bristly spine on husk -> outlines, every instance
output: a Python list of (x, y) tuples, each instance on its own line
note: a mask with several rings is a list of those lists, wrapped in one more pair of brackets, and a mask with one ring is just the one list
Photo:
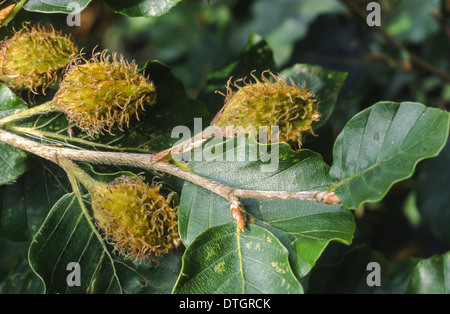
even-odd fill
[(106, 131), (110, 133), (113, 126), (117, 125), (121, 131), (125, 125), (129, 126), (130, 119), (134, 116), (139, 120), (139, 116), (144, 110), (146, 105), (153, 105), (157, 99), (154, 84), (143, 74), (139, 73), (137, 66), (134, 61), (128, 62), (122, 57), (118, 58), (116, 53), (110, 56), (104, 51), (96, 53), (87, 61), (81, 54), (71, 63), (55, 96), (55, 106), (66, 114), (68, 119), (83, 131), (92, 136)]
[(160, 192), (161, 184), (153, 183), (149, 186), (140, 175), (134, 177), (122, 176), (115, 179), (109, 184), (98, 182), (90, 188), (94, 217), (97, 225), (103, 232), (106, 240), (114, 245), (114, 249), (127, 258), (136, 260), (151, 259), (166, 254), (181, 244), (178, 232), (178, 207), (173, 204), (171, 193), (165, 198)]
[(33, 93), (37, 93), (39, 87), (44, 94), (48, 87), (59, 80), (67, 66), (77, 52), (77, 48), (72, 40), (71, 35), (64, 35), (60, 32), (55, 30), (52, 25), (44, 26), (36, 25), (30, 26), (29, 23), (24, 23), (22, 28), (11, 37), (3, 40), (0, 47), (0, 79), (7, 85), (12, 88), (19, 90), (28, 90)]
[[(282, 143), (291, 141), (301, 147), (305, 135), (310, 134), (315, 135), (312, 126), (315, 122), (320, 120), (320, 114), (317, 109), (317, 104), (312, 91), (298, 86), (290, 78), (290, 86), (284, 78), (267, 70), (262, 73), (260, 79), (254, 76), (252, 71), (251, 75), (255, 81), (254, 83), (246, 83), (244, 79), (240, 79), (233, 82), (229, 79), (227, 83), (227, 93), (225, 96), (224, 106), (212, 121), (211, 125), (224, 129), (228, 127), (233, 127), (237, 130), (251, 135), (252, 132), (258, 132), (259, 127), (267, 127), (267, 135), (271, 135), (271, 127), (276, 125), (279, 129), (279, 139)], [(267, 73), (274, 79), (273, 83), (264, 75)], [(243, 82), (244, 86), (237, 85), (238, 82)], [(234, 91), (232, 87), (236, 87), (237, 91)]]

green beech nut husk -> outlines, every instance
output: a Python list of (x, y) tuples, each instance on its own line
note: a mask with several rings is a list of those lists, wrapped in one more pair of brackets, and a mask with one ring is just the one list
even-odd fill
[(50, 26), (43, 27), (38, 25), (34, 26), (24, 24), (22, 29), (15, 33), (13, 36), (2, 41), (0, 48), (0, 79), (8, 86), (18, 90), (29, 90), (35, 94), (40, 87), (45, 94), (46, 88), (58, 80), (61, 76), (65, 68), (77, 52), (77, 49), (71, 38), (55, 30)]
[[(279, 139), (282, 143), (291, 141), (301, 147), (305, 134), (314, 134), (312, 127), (313, 123), (320, 120), (320, 115), (317, 109), (317, 105), (312, 91), (298, 86), (290, 79), (290, 86), (283, 77), (275, 75), (269, 71), (263, 71), (260, 81), (252, 73), (255, 83), (245, 83), (243, 79), (239, 80), (234, 83), (229, 80), (227, 84), (227, 92), (224, 106), (212, 121), (211, 125), (224, 129), (228, 127), (234, 127), (239, 131), (247, 134), (258, 133), (261, 127), (266, 127), (267, 135), (271, 137), (271, 126), (277, 126), (279, 130)], [(267, 72), (274, 80), (273, 84), (265, 75)], [(245, 86), (239, 86), (235, 83), (239, 81), (243, 81)], [(232, 86), (238, 89), (233, 92)]]
[(118, 59), (116, 53), (111, 57), (106, 55), (106, 51), (94, 54), (90, 60), (86, 60), (79, 56), (70, 66), (66, 73), (54, 98), (55, 106), (66, 114), (69, 121), (91, 136), (106, 131), (110, 133), (113, 126), (117, 125), (121, 131), (124, 125), (129, 125), (130, 119), (135, 116), (137, 120), (144, 110), (144, 106), (155, 104), (156, 96), (154, 84), (145, 76), (138, 71), (137, 66), (134, 62), (129, 63), (122, 57)]
[(132, 177), (122, 176), (117, 178), (109, 184), (98, 182), (91, 188), (92, 206), (95, 220), (99, 228), (103, 230), (106, 238), (114, 243), (115, 249), (128, 258), (139, 260), (164, 255), (181, 243), (178, 232), (178, 207), (173, 205), (171, 193), (165, 198), (160, 192), (161, 184), (148, 185), (141, 176)]

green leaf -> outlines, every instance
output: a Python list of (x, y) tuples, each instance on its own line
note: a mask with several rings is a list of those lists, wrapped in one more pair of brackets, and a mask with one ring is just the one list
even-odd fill
[(0, 119), (5, 117), (19, 112), (27, 109), (27, 106), (23, 100), (15, 95), (10, 89), (3, 84), (0, 84)]
[(24, 6), (26, 10), (34, 12), (49, 13), (54, 13), (75, 14), (80, 12), (92, 1), (90, 0), (28, 0)]
[(428, 294), (450, 294), (450, 251), (442, 255), (435, 255), (427, 259), (425, 259), (419, 262), (412, 272), (405, 293)]
[(0, 236), (13, 241), (25, 241), (30, 242), (37, 232), (56, 201), (70, 190), (70, 186), (65, 173), (57, 166), (49, 162), (37, 160), (29, 171), (19, 178), (15, 184), (3, 186), (0, 192)]
[(303, 64), (295, 64), (295, 65), (280, 72), (280, 75), (288, 79), (289, 77), (293, 79), (295, 83), (303, 86), (303, 82), (307, 89), (311, 89), (314, 93), (317, 100), (318, 108), (321, 115), (321, 120), (313, 125), (315, 130), (324, 124), (332, 114), (339, 92), (346, 78), (348, 73), (328, 70), (320, 66)]
[(394, 183), (407, 178), (413, 174), (416, 164), (423, 159), (437, 156), (447, 141), (449, 128), (449, 114), (441, 110), (427, 107), (419, 103), (405, 102), (399, 104), (391, 102), (380, 102), (361, 112), (349, 121), (337, 138), (333, 150), (333, 164), (330, 170), (330, 175), (335, 183), (330, 190), (334, 191), (347, 208), (356, 209), (364, 202), (375, 202), (381, 200)]
[(174, 293), (286, 293), (304, 293), (302, 288), (289, 267), (288, 253), (276, 237), (266, 230), (254, 225), (248, 227), (245, 232), (241, 232), (233, 222), (207, 230), (199, 236), (187, 249), (183, 257), (183, 265), (180, 276), (174, 289)]
[[(0, 185), (10, 183), (14, 181), (28, 169), (28, 154), (24, 151), (4, 143), (0, 142)], [(27, 109), (27, 107), (23, 100), (16, 96), (9, 88), (2, 84), (0, 84), (0, 119)]]
[[(84, 216), (76, 197), (72, 194), (67, 194), (58, 201), (54, 206), (47, 217), (38, 233), (31, 243), (29, 253), (29, 259), (30, 265), (35, 272), (44, 281), (46, 293), (76, 293), (87, 292), (90, 290), (98, 271), (106, 258), (102, 252), (102, 248), (91, 229)], [(74, 262), (81, 264), (81, 287), (74, 286), (70, 288), (65, 280), (70, 272), (66, 270), (69, 263)], [(112, 286), (117, 285), (117, 279), (112, 276)]]
[[(318, 259), (325, 250), (330, 242), (330, 238), (318, 239), (320, 238), (310, 238), (306, 236), (285, 232), (277, 232), (276, 230), (270, 229), (273, 233), (287, 249), (289, 253), (289, 258), (292, 269), (297, 278), (302, 278), (308, 275), (309, 273), (315, 266)], [(338, 241), (344, 242), (335, 236), (331, 239)], [(351, 240), (345, 243), (350, 244)]]
[(450, 142), (448, 142), (439, 156), (428, 161), (421, 170), (417, 178), (415, 190), (417, 197), (417, 204), (421, 219), (431, 232), (439, 239), (450, 244), (450, 210), (449, 206), (450, 202), (450, 194), (447, 192), (450, 185), (450, 168), (448, 167), (450, 163)]
[[(169, 254), (160, 260), (157, 267), (145, 264), (138, 265), (114, 256), (85, 216), (77, 199), (73, 194), (67, 194), (58, 201), (50, 212), (30, 246), (29, 255), (30, 265), (35, 272), (44, 282), (46, 293), (169, 293), (175, 282), (180, 268), (180, 251)], [(73, 269), (67, 269), (68, 264), (76, 261), (80, 266), (80, 286), (69, 286), (66, 280)]]
[[(214, 157), (208, 156), (212, 152), (213, 141), (203, 146), (204, 161), (190, 161), (189, 168), (197, 174), (230, 187), (254, 190), (300, 191), (317, 190), (325, 191), (332, 185), (328, 174), (329, 168), (323, 161), (320, 155), (308, 150), (301, 150), (297, 153), (292, 152), (287, 144), (275, 144), (271, 146), (258, 145), (244, 137), (240, 138), (216, 141)], [(327, 205), (309, 201), (296, 200), (250, 199), (243, 198), (242, 202), (246, 214), (259, 225), (273, 231), (288, 248), (295, 272), (298, 277), (306, 275), (329, 242), (335, 240), (348, 244), (352, 241), (354, 226), (353, 215), (343, 207)], [(182, 190), (179, 214), (179, 232), (184, 244), (189, 246), (199, 234), (212, 227), (234, 221), (230, 211), (229, 201), (202, 187), (186, 182)], [(261, 158), (262, 154), (272, 156), (272, 160), (263, 162)], [(252, 153), (259, 151), (259, 157), (255, 160)]]
[[(122, 293), (131, 294), (167, 294), (171, 293), (181, 268), (182, 249), (168, 254), (157, 261), (156, 265), (145, 263), (140, 264), (120, 261), (116, 259), (114, 264), (109, 263), (105, 266), (105, 270), (99, 272), (98, 277), (94, 283), (93, 292), (99, 294), (103, 294), (107, 293), (112, 294)], [(112, 273), (116, 274), (117, 285), (111, 285)]]
[(0, 143), (0, 170), (2, 174), (0, 178), (0, 185), (11, 183), (13, 182), (24, 173), (25, 173), (28, 168), (28, 154), (20, 149), (16, 148), (4, 143)]
[(113, 0), (104, 0), (104, 3), (111, 8), (114, 12), (123, 14), (127, 16), (134, 17), (146, 17), (159, 16), (164, 14), (168, 12), (168, 11), (182, 0), (135, 0), (131, 1)]

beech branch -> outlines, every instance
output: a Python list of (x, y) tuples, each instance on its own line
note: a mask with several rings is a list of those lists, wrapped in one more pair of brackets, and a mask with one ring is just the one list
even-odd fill
[(294, 192), (284, 191), (269, 191), (238, 189), (229, 187), (205, 178), (187, 170), (181, 168), (167, 161), (163, 160), (154, 161), (154, 155), (141, 153), (103, 152), (80, 149), (66, 148), (57, 147), (40, 143), (2, 129), (0, 129), (0, 141), (24, 150), (51, 161), (61, 166), (60, 159), (64, 158), (73, 161), (78, 161), (94, 163), (119, 165), (143, 168), (176, 176), (192, 183), (203, 187), (223, 197), (231, 202), (241, 198), (291, 199), (294, 200), (308, 200), (331, 205), (340, 204), (340, 201), (334, 192), (320, 191), (298, 191)]

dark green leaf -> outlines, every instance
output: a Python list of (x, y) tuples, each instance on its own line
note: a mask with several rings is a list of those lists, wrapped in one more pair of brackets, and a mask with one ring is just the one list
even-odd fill
[(182, 0), (135, 0), (131, 1), (113, 0), (103, 0), (106, 5), (110, 7), (113, 11), (132, 17), (144, 17), (159, 16), (164, 14)]
[(2, 283), (0, 287), (0, 294), (41, 294), (43, 291), (43, 285), (40, 279), (30, 268), (27, 260), (23, 259), (19, 264), (15, 265), (14, 272), (9, 275)]
[(282, 293), (302, 293), (303, 289), (290, 269), (288, 258), (288, 253), (276, 237), (266, 230), (254, 225), (248, 227), (245, 232), (241, 232), (233, 222), (224, 225), (209, 229), (198, 237), (188, 248), (183, 257), (183, 267), (173, 293)]
[[(98, 276), (94, 283), (93, 288), (94, 293), (102, 294), (106, 293), (113, 294), (121, 293), (134, 294), (167, 294), (171, 293), (181, 268), (182, 249), (171, 253), (159, 259), (155, 265), (146, 262), (139, 264), (130, 262), (126, 263), (116, 259), (114, 264), (109, 263), (104, 264), (105, 268), (99, 271)], [(117, 284), (112, 284), (111, 280), (113, 273), (117, 274), (116, 279)]]
[[(84, 293), (90, 290), (99, 270), (102, 269), (103, 263), (108, 263), (106, 254), (102, 254), (102, 247), (85, 218), (76, 197), (72, 194), (67, 194), (57, 202), (50, 212), (41, 228), (36, 236), (30, 246), (29, 257), (31, 267), (42, 279), (45, 285), (45, 292), (50, 293)], [(66, 269), (70, 262), (80, 263), (81, 269), (81, 281), (82, 286), (78, 287), (77, 286), (69, 287), (66, 281), (66, 279), (70, 272)], [(112, 287), (117, 287), (117, 277), (111, 276)]]
[[(24, 173), (28, 168), (28, 154), (24, 151), (4, 143), (0, 143), (0, 185), (11, 183)], [(2, 84), (0, 84), (0, 118), (2, 118), (27, 109), (27, 107), (23, 100), (17, 97), (9, 88)]]
[(56, 201), (70, 190), (70, 186), (65, 172), (53, 164), (43, 161), (36, 161), (34, 166), (30, 170), (17, 180), (16, 184), (4, 186), (0, 191), (0, 235), (7, 239), (15, 241), (31, 241)]
[(379, 102), (358, 114), (348, 122), (336, 140), (333, 152), (333, 164), (330, 170), (330, 175), (335, 183), (330, 190), (334, 190), (344, 205), (351, 209), (356, 209), (364, 202), (375, 202), (381, 200), (394, 183), (407, 178), (413, 174), (416, 164), (423, 159), (433, 157), (439, 154), (447, 140), (449, 128), (449, 113), (433, 108), (428, 108), (419, 103), (405, 102), (400, 104), (391, 102)]
[(0, 170), (2, 174), (0, 178), (0, 185), (7, 184), (12, 182), (22, 175), (28, 168), (28, 154), (20, 149), (16, 148), (4, 143), (0, 143)]

